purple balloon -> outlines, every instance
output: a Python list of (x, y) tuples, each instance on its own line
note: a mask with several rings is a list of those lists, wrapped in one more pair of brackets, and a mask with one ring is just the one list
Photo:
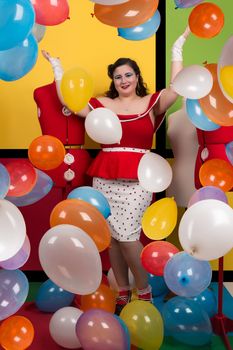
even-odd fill
[(221, 201), (227, 204), (228, 204), (228, 200), (226, 194), (220, 189), (214, 186), (206, 186), (197, 190), (191, 197), (189, 201), (188, 206), (189, 207), (198, 202), (202, 200), (213, 199)]
[(28, 236), (26, 236), (25, 239), (24, 243), (20, 250), (12, 257), (6, 260), (0, 262), (0, 266), (4, 269), (9, 270), (15, 270), (19, 268), (25, 264), (29, 257), (31, 249), (30, 242)]
[(86, 350), (128, 350), (128, 336), (121, 325), (118, 321), (113, 314), (100, 309), (90, 309), (83, 313), (78, 320), (76, 327), (76, 332), (82, 347)]
[(233, 141), (232, 141), (228, 143), (227, 143), (225, 147), (226, 154), (230, 163), (231, 163), (232, 166), (233, 164)]
[(181, 8), (186, 8), (193, 7), (198, 4), (202, 2), (204, 0), (175, 0), (176, 7)]
[(24, 303), (28, 295), (29, 288), (29, 284), (27, 278), (24, 273), (20, 270), (15, 270), (11, 271), (7, 270), (0, 270), (0, 321), (5, 319), (10, 316), (16, 313)]

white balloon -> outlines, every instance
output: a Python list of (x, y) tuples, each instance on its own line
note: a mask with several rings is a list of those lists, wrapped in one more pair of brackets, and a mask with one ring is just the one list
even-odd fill
[(83, 312), (75, 307), (63, 307), (54, 313), (50, 320), (49, 327), (50, 334), (54, 341), (59, 345), (65, 348), (70, 349), (76, 349), (81, 347), (79, 340), (76, 333), (76, 324), (79, 318)]
[(128, 2), (130, 0), (90, 0), (93, 2), (97, 4), (106, 5), (116, 5)]
[(233, 246), (233, 236), (232, 232), (233, 224), (233, 209), (222, 201), (211, 199), (200, 201), (189, 207), (182, 217), (180, 223), (178, 232), (181, 245), (186, 252), (201, 260), (212, 260), (217, 259), (223, 256), (231, 250)]
[(155, 193), (160, 192), (166, 189), (170, 185), (172, 178), (172, 169), (169, 163), (164, 158), (157, 154), (151, 152), (147, 152), (149, 153), (144, 154), (139, 163), (138, 170), (138, 177), (140, 185), (145, 189), (150, 192), (154, 192)]
[(218, 62), (217, 69), (218, 82), (222, 92), (225, 97), (232, 103), (233, 103), (233, 99), (225, 90), (222, 85), (220, 77), (220, 70), (226, 66), (233, 66), (233, 36), (231, 36), (227, 41), (223, 47), (220, 57)]
[(54, 226), (45, 233), (40, 242), (39, 247), (39, 258), (43, 269), (50, 279), (56, 284), (62, 288), (72, 293), (84, 295), (93, 293), (100, 285), (102, 277), (102, 266), (100, 256), (97, 248), (93, 240), (80, 228), (72, 225), (62, 224), (63, 225)]
[[(116, 291), (119, 291), (119, 287), (115, 278), (114, 272), (113, 271), (111, 267), (108, 272), (107, 277), (109, 284), (112, 289)], [(132, 273), (130, 269), (128, 270), (129, 284), (132, 290), (135, 286), (135, 281)]]
[(42, 40), (45, 34), (46, 28), (45, 26), (35, 23), (32, 29), (32, 33), (36, 39), (38, 43)]
[(0, 200), (0, 261), (6, 260), (16, 255), (23, 245), (26, 237), (26, 226), (25, 221), (23, 216), (19, 210), (15, 205), (8, 201), (3, 199), (4, 200)]
[(101, 107), (91, 111), (87, 116), (85, 120), (85, 127), (86, 131), (90, 138), (99, 143), (106, 144), (112, 144), (119, 143), (122, 137), (122, 128), (121, 123), (118, 117), (115, 113), (110, 110), (106, 108)]
[(213, 78), (209, 70), (203, 66), (197, 65), (192, 65), (182, 69), (176, 76), (173, 81), (172, 88), (180, 95), (187, 98), (192, 99), (197, 99), (201, 98), (205, 96), (210, 92), (213, 85)]

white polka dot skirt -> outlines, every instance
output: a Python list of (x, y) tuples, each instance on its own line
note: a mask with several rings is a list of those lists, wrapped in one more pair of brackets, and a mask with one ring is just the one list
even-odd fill
[(93, 180), (93, 187), (102, 193), (108, 200), (111, 210), (111, 214), (107, 220), (110, 226), (112, 237), (119, 241), (134, 241), (139, 240), (141, 229), (141, 221), (143, 214), (148, 206), (151, 204), (152, 198), (152, 193), (147, 191), (141, 187), (138, 181), (121, 179), (111, 180), (94, 177)]

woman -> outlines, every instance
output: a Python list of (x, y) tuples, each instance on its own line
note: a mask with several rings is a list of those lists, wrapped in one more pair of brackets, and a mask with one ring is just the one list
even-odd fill
[[(111, 85), (105, 96), (91, 99), (87, 107), (77, 113), (81, 117), (85, 117), (92, 109), (102, 107), (108, 108), (117, 114), (122, 124), (123, 134), (120, 144), (112, 145), (102, 145), (102, 150), (98, 155), (89, 169), (87, 173), (93, 177), (93, 186), (104, 194), (110, 203), (112, 215), (108, 219), (112, 235), (111, 245), (109, 251), (111, 265), (119, 288), (119, 293), (116, 306), (116, 314), (130, 301), (131, 294), (128, 276), (129, 267), (135, 279), (138, 298), (147, 301), (151, 301), (152, 296), (147, 273), (141, 265), (140, 256), (143, 247), (140, 241), (141, 219), (144, 211), (150, 205), (153, 195), (140, 187), (137, 177), (137, 168), (140, 160), (144, 153), (150, 150), (154, 133), (164, 118), (164, 114), (177, 98), (177, 94), (172, 88), (172, 82), (178, 72), (183, 68), (182, 59), (182, 47), (191, 30), (187, 27), (185, 31), (174, 44), (172, 50), (171, 83), (168, 88), (154, 94), (148, 94), (147, 89), (143, 81), (140, 70), (136, 62), (128, 58), (120, 58), (113, 64), (108, 66), (108, 75), (111, 80)], [(58, 59), (50, 57), (49, 53), (42, 51), (45, 58), (49, 60), (53, 68), (57, 85), (58, 94), (62, 100), (59, 87), (63, 72)]]

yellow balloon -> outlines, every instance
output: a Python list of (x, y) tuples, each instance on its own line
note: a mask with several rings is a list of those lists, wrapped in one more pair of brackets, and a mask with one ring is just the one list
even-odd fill
[(65, 103), (68, 108), (73, 112), (77, 112), (83, 109), (87, 104), (89, 100), (93, 94), (93, 82), (91, 77), (86, 71), (79, 67), (74, 67), (64, 72), (61, 82), (61, 86), (60, 87), (62, 96)]
[(164, 330), (163, 321), (161, 315), (154, 305), (148, 302), (140, 300), (132, 301), (124, 307), (120, 314), (120, 318), (124, 321), (129, 331), (130, 335), (130, 339), (132, 344), (141, 349), (150, 350), (156, 350), (160, 348), (162, 344), (164, 335)]
[(165, 238), (171, 234), (175, 227), (177, 222), (177, 218), (178, 214), (177, 205), (174, 198), (164, 198), (157, 201), (147, 208), (143, 215), (142, 220), (142, 228), (146, 236), (153, 240), (160, 240)]
[(222, 68), (221, 67), (220, 74), (220, 81), (222, 85), (222, 87), (227, 94), (232, 98), (233, 98), (233, 66), (226, 66)]

